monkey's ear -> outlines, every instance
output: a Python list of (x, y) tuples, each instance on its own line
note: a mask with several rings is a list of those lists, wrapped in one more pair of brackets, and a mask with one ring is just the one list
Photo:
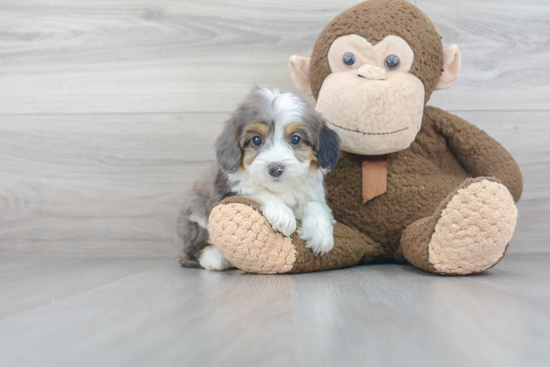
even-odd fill
[(300, 91), (309, 96), (312, 96), (312, 92), (310, 78), (310, 63), (311, 59), (309, 58), (294, 55), (290, 57), (289, 64), (291, 72), (291, 77), (296, 86)]
[(327, 127), (325, 123), (323, 123), (323, 126), (320, 132), (316, 151), (317, 155), (317, 159), (321, 167), (330, 171), (334, 169), (338, 163), (340, 154), (340, 141), (339, 137), (336, 132)]
[(225, 127), (222, 133), (218, 138), (215, 144), (216, 150), (216, 158), (221, 169), (226, 173), (235, 173), (241, 164), (241, 150), (237, 140), (234, 127), (232, 124), (228, 123)]
[(450, 45), (444, 50), (443, 57), (443, 72), (437, 84), (435, 89), (438, 90), (446, 89), (450, 87), (459, 75), (461, 67), (461, 56), (460, 51), (457, 45)]

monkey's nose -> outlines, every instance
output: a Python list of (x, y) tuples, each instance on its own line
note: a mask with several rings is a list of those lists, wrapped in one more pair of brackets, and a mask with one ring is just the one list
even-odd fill
[(383, 68), (371, 65), (366, 64), (357, 69), (358, 75), (360, 77), (361, 77), (372, 80), (385, 80), (386, 78), (386, 72)]
[(281, 176), (284, 170), (284, 166), (282, 164), (278, 163), (273, 163), (268, 166), (268, 172), (271, 176), (276, 177), (277, 177)]

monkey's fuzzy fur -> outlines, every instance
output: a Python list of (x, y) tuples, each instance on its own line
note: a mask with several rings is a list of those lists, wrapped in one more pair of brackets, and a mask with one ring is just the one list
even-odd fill
[[(326, 178), (327, 200), (338, 223), (334, 227), (335, 245), (332, 251), (322, 257), (314, 257), (297, 236), (291, 236), (293, 248), (282, 271), (271, 272), (303, 272), (333, 269), (364, 263), (391, 261), (408, 261), (417, 267), (433, 273), (450, 274), (467, 274), (482, 271), (496, 264), (504, 254), (505, 246), (489, 263), (475, 253), (483, 249), (485, 238), (476, 238), (472, 246), (460, 243), (463, 258), (451, 259), (433, 259), (429, 247), (435, 232), (435, 224), (449, 212), (457, 218), (455, 227), (448, 223), (446, 230), (459, 231), (468, 220), (468, 240), (473, 241), (477, 217), (486, 214), (494, 219), (498, 216), (500, 202), (478, 214), (475, 207), (468, 207), (475, 197), (465, 197), (467, 188), (477, 189), (482, 186), (494, 191), (505, 190), (509, 200), (505, 204), (507, 218), (518, 218), (514, 203), (520, 199), (522, 191), (522, 178), (520, 170), (510, 153), (486, 133), (466, 121), (443, 110), (425, 106), (421, 129), (409, 148), (387, 155), (387, 192), (363, 204), (362, 199), (362, 156), (348, 153)], [(424, 82), (426, 103), (442, 74), (443, 52), (441, 38), (429, 20), (417, 7), (402, 0), (369, 0), (341, 13), (324, 29), (315, 45), (311, 62), (311, 84), (313, 95), (317, 98), (324, 80), (331, 72), (327, 57), (332, 42), (341, 35), (358, 34), (374, 44), (391, 34), (403, 38), (414, 51), (415, 58), (410, 72)], [(234, 197), (215, 208), (217, 223), (209, 223), (217, 226), (214, 241), (222, 242), (219, 250), (240, 269), (251, 271), (260, 268), (253, 264), (268, 259), (240, 250), (247, 247), (246, 233), (239, 238), (239, 223), (230, 233), (228, 224), (232, 221), (230, 209), (221, 214), (216, 211), (219, 206), (241, 204), (240, 215), (246, 217), (243, 207), (247, 204), (253, 211), (255, 207)], [(264, 244), (264, 249), (257, 244), (261, 239), (254, 236), (254, 249), (258, 254), (281, 248), (277, 243)], [(456, 197), (461, 201), (452, 203), (465, 208), (451, 212), (447, 208)], [(455, 262), (459, 265), (453, 269), (443, 262)], [(514, 222), (506, 231), (513, 233)], [(501, 224), (496, 218), (492, 223), (496, 226)], [(443, 218), (450, 223), (452, 218)]]
[(443, 67), (443, 49), (440, 36), (427, 16), (412, 4), (401, 0), (370, 0), (359, 4), (343, 12), (327, 25), (316, 41), (312, 55), (311, 74), (311, 80), (313, 96), (317, 99), (323, 81), (331, 72), (327, 55), (330, 47), (334, 40), (343, 35), (356, 34), (367, 39), (374, 45), (381, 41), (388, 35), (399, 36), (407, 42), (414, 52), (415, 57), (410, 72), (416, 76), (423, 82), (426, 92), (426, 101), (428, 101), (437, 83)]
[[(397, 260), (402, 259), (398, 250), (403, 232), (409, 225), (419, 219), (432, 215), (441, 202), (468, 178), (481, 175), (494, 177), (507, 186), (516, 201), (520, 199), (522, 188), (522, 179), (518, 168), (510, 154), (497, 142), (484, 132), (466, 121), (437, 108), (426, 107), (422, 127), (415, 140), (408, 149), (388, 155), (388, 191), (364, 204), (361, 200), (361, 155), (348, 154), (328, 176), (326, 182), (328, 202), (333, 211), (336, 220), (366, 235), (384, 249), (380, 255), (384, 258), (394, 258), (397, 251)], [(481, 144), (494, 153), (488, 156), (467, 153)], [(479, 167), (485, 168), (481, 173)]]

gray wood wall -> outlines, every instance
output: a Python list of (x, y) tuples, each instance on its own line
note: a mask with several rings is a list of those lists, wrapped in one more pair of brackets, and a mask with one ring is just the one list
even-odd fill
[[(0, 255), (81, 256), (173, 256), (179, 251), (173, 243), (174, 217), (182, 197), (199, 172), (214, 159), (212, 145), (222, 123), (239, 100), (254, 84), (294, 91), (287, 67), (290, 54), (310, 55), (316, 37), (328, 20), (359, 1), (307, 0), (187, 1), (165, 0), (147, 1), (125, 0), (0, 0)], [(519, 205), (520, 219), (509, 253), (550, 253), (550, 1), (534, 0), (413, 0), (434, 22), (446, 45), (458, 43), (463, 55), (463, 72), (451, 90), (436, 92), (429, 103), (457, 114), (492, 134), (515, 156), (524, 174), (525, 192)]]

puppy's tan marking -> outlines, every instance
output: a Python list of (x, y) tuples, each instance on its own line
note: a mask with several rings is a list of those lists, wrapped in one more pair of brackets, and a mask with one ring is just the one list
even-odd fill
[(241, 135), (240, 144), (242, 148), (243, 153), (242, 164), (243, 167), (248, 167), (254, 160), (260, 151), (260, 147), (257, 147), (252, 144), (251, 141), (254, 136), (259, 136), (265, 141), (270, 132), (270, 126), (264, 122), (254, 122), (245, 127)]
[(285, 137), (289, 138), (294, 135), (299, 135), (304, 141), (306, 143), (312, 146), (314, 145), (314, 139), (316, 131), (311, 127), (304, 123), (299, 121), (295, 121), (297, 122), (292, 122), (287, 125), (284, 130)]
[(261, 150), (250, 147), (248, 147), (243, 150), (243, 155), (242, 164), (245, 168), (246, 167), (250, 166), (260, 151)]
[(259, 134), (263, 136), (268, 136), (270, 132), (270, 128), (269, 125), (264, 122), (254, 122), (244, 128), (244, 133), (247, 134)]
[(286, 139), (290, 140), (294, 135), (298, 135), (302, 138), (302, 142), (296, 145), (292, 144), (289, 145), (293, 148), (295, 157), (302, 163), (310, 160), (313, 167), (318, 167), (317, 157), (313, 148), (313, 143), (315, 132), (311, 127), (306, 124), (302, 122), (291, 122), (286, 126), (284, 131)]
[(300, 144), (299, 146), (295, 146), (294, 149), (294, 154), (297, 160), (303, 163), (307, 161), (311, 161), (311, 164), (317, 164), (317, 158), (315, 153), (313, 149), (309, 145), (305, 144)]
[(310, 166), (310, 167), (315, 169), (319, 168), (319, 162), (318, 164), (317, 154), (312, 150), (311, 149), (311, 154), (310, 161), (311, 159)]

